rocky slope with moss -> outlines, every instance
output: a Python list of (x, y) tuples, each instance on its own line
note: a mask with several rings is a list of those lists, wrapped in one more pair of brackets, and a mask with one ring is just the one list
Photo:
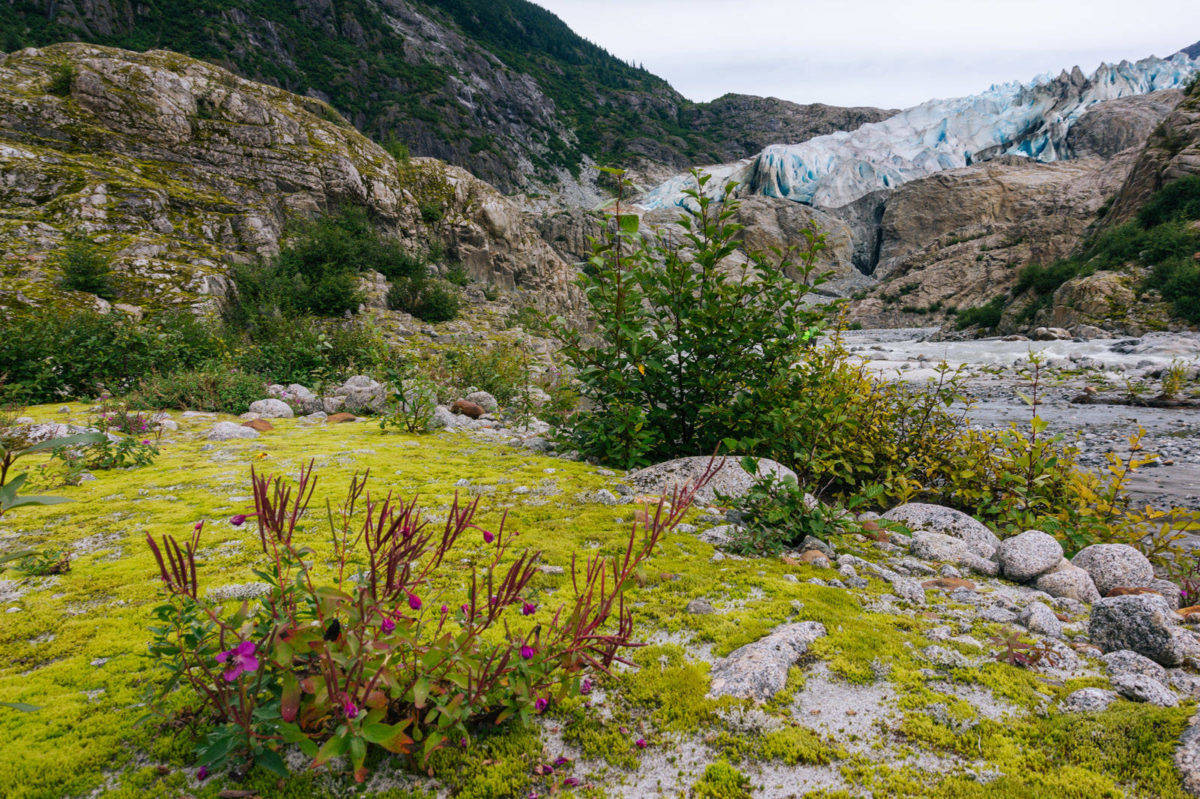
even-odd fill
[(262, 0), (247, 4), (208, 0), (128, 3), (114, 0), (70, 4), (35, 0), (16, 4), (0, 21), (0, 46), (7, 50), (74, 40), (141, 50), (161, 47), (220, 64), (243, 76), (326, 100), (355, 125), (379, 141), (399, 140), (417, 155), (435, 157), (460, 166), (507, 191), (551, 188), (577, 200), (595, 198), (594, 174), (580, 168), (594, 162), (677, 169), (693, 164), (747, 156), (760, 141), (789, 141), (880, 120), (891, 113), (881, 109), (804, 106), (771, 98), (726, 97), (709, 104), (692, 104), (659, 77), (620, 60), (573, 32), (553, 14), (525, 0), (447, 2), (443, 0), (356, 0), (338, 5), (312, 0), (296, 4)]
[(95, 303), (93, 296), (58, 289), (60, 273), (52, 255), (70, 235), (90, 237), (111, 260), (123, 302), (136, 308), (174, 305), (209, 306), (226, 291), (228, 263), (263, 258), (276, 252), (291, 220), (309, 218), (349, 205), (365, 208), (379, 227), (419, 253), (438, 246), (449, 262), (461, 264), (474, 279), (497, 288), (532, 291), (550, 308), (568, 311), (574, 306), (573, 271), (522, 219), (520, 207), (465, 171), (432, 159), (397, 160), (357, 131), (326, 103), (246, 80), (209, 64), (167, 52), (136, 53), (87, 45), (66, 44), (11, 53), (0, 60), (0, 169), (4, 173), (0, 306), (15, 307)]
[[(587, 695), (553, 703), (532, 727), (480, 728), (468, 749), (444, 749), (422, 770), (392, 758), (375, 759), (363, 795), (400, 797), (626, 796), (782, 797), (1075, 796), (1184, 797), (1194, 790), (1196, 756), (1189, 725), (1200, 683), (1193, 670), (1192, 618), (1175, 617), (1146, 563), (1124, 553), (1081, 554), (1068, 564), (1058, 547), (1028, 534), (999, 543), (988, 529), (954, 512), (910, 505), (875, 520), (863, 516), (859, 530), (777, 558), (741, 558), (721, 550), (731, 527), (721, 508), (699, 507), (661, 543), (630, 594), (639, 635), (649, 643), (619, 675)], [(201, 779), (191, 759), (197, 732), (151, 718), (134, 725), (162, 674), (145, 654), (151, 610), (162, 597), (144, 536), (175, 533), (206, 519), (198, 567), (206, 591), (235, 603), (260, 591), (255, 532), (225, 521), (248, 508), (247, 469), (288, 475), (315, 458), (318, 503), (340, 494), (352, 473), (372, 469), (374, 490), (416, 494), (436, 516), (457, 492), (481, 497), (485, 524), (506, 512), (522, 546), (542, 552), (531, 595), (545, 614), (570, 594), (571, 559), (580, 553), (616, 551), (644, 495), (663, 490), (662, 470), (626, 475), (531, 451), (527, 431), (501, 411), (426, 437), (383, 433), (374, 423), (271, 416), (268, 429), (228, 441), (214, 432), (240, 422), (207, 414), (177, 413), (163, 419), (162, 456), (151, 467), (96, 472), (77, 487), (58, 488), (72, 503), (8, 513), (0, 524), (0, 546), (59, 550), (69, 557), (70, 570), (38, 575), (11, 569), (0, 578), (0, 703), (0, 774), (12, 797), (178, 795), (339, 796), (353, 789), (339, 769), (297, 769), (284, 780), (259, 770), (237, 783), (222, 775)], [(76, 404), (27, 410), (34, 425), (89, 424), (89, 408)], [(426, 587), (426, 602), (457, 602), (462, 588), (452, 581)], [(316, 517), (299, 528), (305, 542), (321, 548), (321, 521)], [(57, 471), (36, 467), (35, 484), (53, 484)], [(1146, 614), (1112, 618), (1124, 606)]]

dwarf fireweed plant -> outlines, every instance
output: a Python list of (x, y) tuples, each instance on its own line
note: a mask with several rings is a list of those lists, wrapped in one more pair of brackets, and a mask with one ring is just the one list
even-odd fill
[[(571, 562), (571, 598), (555, 609), (540, 609), (530, 586), (540, 553), (514, 549), (515, 534), (502, 523), (493, 531), (474, 524), (479, 500), (463, 505), (456, 497), (441, 525), (423, 518), (415, 500), (373, 496), (367, 489), (369, 475), (355, 476), (340, 507), (326, 506), (330, 548), (320, 553), (295, 541), (296, 530), (306, 518), (317, 480), (310, 464), (293, 483), (251, 472), (254, 512), (232, 517), (234, 526), (254, 520), (265, 564), (254, 572), (270, 586), (263, 596), (234, 606), (201, 594), (196, 559), (203, 521), (183, 540), (147, 537), (168, 596), (155, 610), (150, 652), (171, 674), (153, 705), (183, 688), (188, 717), (213, 725), (200, 746), (200, 765), (209, 770), (255, 764), (281, 775), (287, 771), (280, 750), (294, 744), (318, 767), (337, 757), (346, 757), (358, 782), (367, 778), (367, 750), (376, 747), (423, 762), (440, 747), (467, 746), (479, 725), (529, 720), (555, 701), (585, 691), (636, 643), (632, 615), (625, 602), (625, 590), (662, 535), (675, 526), (719, 466), (715, 463), (695, 482), (637, 514), (622, 555)], [(456, 545), (482, 552), (464, 565)], [(453, 597), (438, 587), (448, 582), (466, 587)], [(436, 578), (447, 571), (455, 572), (452, 580)], [(315, 562), (330, 562), (318, 572)]]

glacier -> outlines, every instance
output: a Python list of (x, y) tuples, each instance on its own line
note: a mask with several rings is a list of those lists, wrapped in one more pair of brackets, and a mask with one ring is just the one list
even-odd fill
[[(877, 123), (866, 124), (854, 131), (840, 131), (793, 144), (772, 144), (754, 156), (734, 163), (704, 167), (700, 171), (713, 176), (706, 190), (716, 197), (729, 179), (739, 182), (738, 193), (764, 195), (827, 208), (840, 207), (879, 189), (893, 189), (908, 181), (1011, 153), (1046, 162), (1071, 157), (1066, 143), (1067, 131), (1091, 106), (1107, 100), (1185, 86), (1200, 70), (1200, 60), (1181, 52), (1167, 58), (1149, 57), (1138, 61), (1103, 64), (1089, 77), (1077, 67), (1056, 77), (1044, 73), (1027, 83), (1011, 82), (995, 85), (980, 94), (957, 98), (931, 100)], [(646, 210), (686, 203), (684, 191), (697, 185), (687, 172), (661, 183), (638, 201)]]

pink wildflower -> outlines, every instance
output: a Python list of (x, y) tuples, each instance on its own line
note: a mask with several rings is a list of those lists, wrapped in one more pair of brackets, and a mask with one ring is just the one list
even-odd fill
[(422, 606), (422, 601), (418, 596), (412, 593), (408, 593), (407, 596), (408, 605), (413, 611), (419, 610)]
[(230, 668), (223, 673), (224, 679), (229, 682), (235, 681), (241, 674), (256, 671), (260, 665), (256, 655), (256, 645), (250, 641), (243, 641), (236, 647), (230, 650), (219, 653), (215, 659), (220, 663), (231, 662)]

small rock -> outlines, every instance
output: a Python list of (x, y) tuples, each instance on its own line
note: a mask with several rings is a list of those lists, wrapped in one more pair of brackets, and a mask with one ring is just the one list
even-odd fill
[(1164, 707), (1171, 707), (1177, 704), (1178, 700), (1174, 693), (1161, 683), (1142, 674), (1123, 674), (1112, 678), (1112, 683), (1118, 694), (1132, 701), (1148, 703)]
[(1046, 605), (1040, 602), (1033, 602), (1019, 615), (1018, 619), (1021, 624), (1034, 633), (1056, 638), (1061, 637), (1062, 633), (1062, 624), (1053, 611)]
[(922, 583), (923, 588), (930, 590), (936, 590), (948, 592), (960, 589), (975, 591), (977, 590), (976, 584), (970, 580), (954, 577), (940, 577), (938, 578), (929, 580)]
[(1089, 623), (1089, 639), (1105, 652), (1131, 650), (1165, 666), (1181, 665), (1195, 644), (1183, 637), (1186, 633), (1178, 624), (1178, 618), (1163, 598), (1155, 593), (1104, 598), (1094, 604)]
[(687, 613), (693, 615), (711, 615), (715, 613), (715, 609), (707, 599), (694, 599), (687, 604), (686, 609)]
[(1098, 688), (1085, 688), (1076, 691), (1066, 697), (1063, 703), (1064, 710), (1071, 712), (1101, 712), (1119, 698), (1115, 692)]
[(243, 423), (243, 426), (250, 428), (260, 433), (270, 431), (274, 429), (273, 425), (264, 419), (253, 419)]
[(1155, 578), (1152, 566), (1142, 553), (1130, 546), (1122, 544), (1095, 544), (1082, 549), (1072, 560), (1073, 565), (1085, 569), (1091, 577), (1096, 588), (1102, 596), (1107, 596), (1112, 589), (1118, 587), (1146, 587)]
[(957, 563), (971, 551), (967, 543), (961, 539), (948, 535), (926, 531), (914, 531), (911, 537), (910, 550), (914, 556), (932, 561)]
[(1100, 659), (1105, 663), (1107, 672), (1111, 676), (1116, 676), (1130, 674), (1146, 676), (1161, 683), (1166, 683), (1168, 679), (1167, 670), (1162, 666), (1146, 657), (1131, 650), (1118, 650), (1102, 655)]
[(477, 404), (463, 399), (459, 399), (454, 401), (450, 407), (451, 412), (458, 415), (463, 415), (473, 419), (479, 419), (484, 413), (484, 409)]
[(1027, 582), (1055, 568), (1063, 559), (1062, 545), (1052, 536), (1039, 530), (1028, 530), (1000, 542), (997, 553), (1002, 573), (1008, 578), (1017, 582)]
[(818, 550), (830, 558), (834, 558), (836, 553), (834, 547), (822, 540), (810, 535), (806, 535), (802, 541), (800, 547), (801, 551), (810, 550)]
[[(638, 492), (656, 495), (670, 495), (674, 488), (694, 481), (705, 471), (711, 460), (708, 456), (692, 456), (664, 462), (632, 472), (627, 476), (630, 483)], [(696, 496), (697, 503), (715, 504), (717, 494), (732, 498), (744, 497), (757, 478), (741, 467), (739, 457), (732, 455), (716, 459), (717, 472), (711, 480)], [(757, 476), (776, 475), (780, 480), (795, 482), (797, 478), (793, 471), (775, 461), (763, 458), (758, 460)]]
[(1149, 583), (1148, 587), (1152, 589), (1164, 597), (1173, 609), (1178, 610), (1181, 603), (1181, 589), (1177, 584), (1169, 580), (1155, 578)]
[(263, 418), (293, 418), (294, 413), (291, 407), (286, 403), (278, 399), (264, 399), (253, 402), (249, 407), (249, 412), (258, 414)]
[(817, 568), (832, 568), (832, 564), (824, 552), (815, 549), (809, 550), (802, 553), (799, 558), (800, 563), (813, 566)]
[(1055, 569), (1038, 577), (1035, 583), (1035, 587), (1053, 597), (1067, 598), (1090, 605), (1101, 598), (1089, 573), (1085, 570), (1064, 559)]
[(351, 413), (378, 412), (383, 409), (387, 401), (388, 388), (366, 375), (355, 375), (346, 380), (341, 387), (334, 390), (333, 395), (343, 401), (331, 410), (328, 401), (323, 403), (323, 410), (328, 413), (335, 413), (343, 409)]
[(731, 542), (738, 528), (733, 525), (722, 525), (710, 528), (700, 533), (697, 537), (702, 542), (711, 544), (715, 546), (722, 546)]
[(493, 413), (497, 411), (499, 407), (497, 401), (494, 396), (485, 391), (475, 391), (466, 395), (465, 400), (481, 408), (484, 413)]
[(971, 550), (983, 558), (991, 558), (1000, 543), (1000, 539), (982, 523), (962, 512), (948, 507), (925, 503), (906, 503), (890, 510), (881, 517), (885, 520), (902, 524), (911, 530), (923, 530), (942, 534), (957, 538), (967, 543)]
[(343, 412), (329, 414), (326, 418), (326, 422), (330, 424), (346, 423), (357, 421), (358, 417), (350, 413)]
[(258, 438), (259, 434), (256, 430), (233, 422), (217, 422), (209, 431), (207, 435), (208, 440), (213, 441), (224, 441), (236, 439)]
[(712, 665), (710, 695), (714, 697), (731, 696), (762, 701), (770, 700), (786, 686), (789, 668), (806, 653), (812, 642), (826, 634), (824, 626), (816, 622), (801, 622), (781, 626), (764, 638), (741, 647)]

